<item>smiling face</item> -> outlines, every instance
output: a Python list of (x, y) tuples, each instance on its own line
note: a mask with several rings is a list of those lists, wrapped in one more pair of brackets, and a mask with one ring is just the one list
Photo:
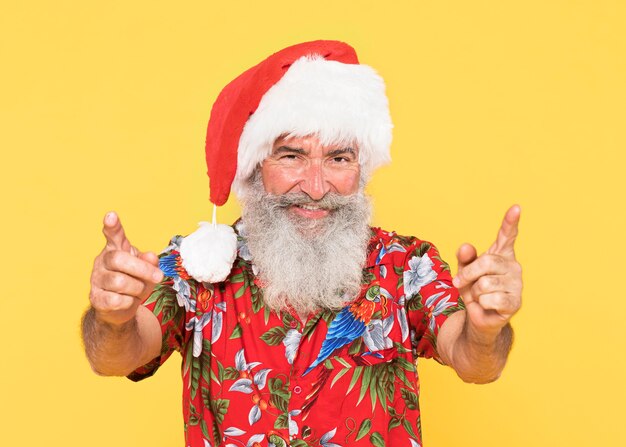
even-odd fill
[[(242, 218), (239, 230), (248, 248), (247, 253), (263, 288), (263, 300), (268, 307), (276, 311), (284, 310), (288, 305), (302, 316), (321, 308), (338, 309), (360, 292), (364, 265), (371, 232), (369, 227), (370, 209), (369, 200), (351, 174), (345, 177), (338, 176), (342, 181), (331, 182), (328, 176), (317, 183), (325, 188), (310, 190), (310, 177), (299, 180), (297, 176), (290, 176), (293, 170), (278, 168), (276, 164), (267, 165), (268, 171), (273, 174), (265, 186), (260, 170), (248, 181), (247, 190), (242, 202)], [(281, 163), (302, 163), (306, 165), (308, 161), (296, 158), (289, 157)], [(351, 164), (344, 161), (336, 160), (328, 163)], [(345, 180), (352, 178), (349, 189)], [(275, 154), (282, 153), (286, 149), (282, 149)], [(312, 199), (322, 196), (319, 201)]]
[(350, 146), (336, 144), (332, 145), (323, 145), (316, 136), (288, 137), (280, 138), (274, 143), (271, 155), (264, 160), (261, 167), (261, 174), (265, 191), (274, 195), (281, 195), (289, 193), (304, 193), (311, 199), (311, 203), (293, 205), (289, 208), (289, 212), (300, 218), (315, 219), (321, 219), (328, 216), (330, 211), (319, 206), (314, 202), (323, 198), (328, 193), (336, 193), (343, 196), (352, 195), (358, 191), (361, 172), (358, 157), (358, 149), (356, 145)]

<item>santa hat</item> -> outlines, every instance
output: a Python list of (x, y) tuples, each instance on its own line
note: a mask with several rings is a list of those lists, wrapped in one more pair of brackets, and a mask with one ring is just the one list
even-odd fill
[[(354, 142), (358, 145), (361, 168), (367, 174), (389, 161), (392, 124), (383, 80), (371, 67), (359, 64), (355, 50), (343, 42), (319, 40), (298, 44), (281, 50), (243, 73), (224, 88), (213, 105), (206, 135), (206, 159), (210, 184), (210, 201), (219, 206), (227, 201), (232, 187), (239, 196), (243, 194), (246, 182), (256, 168), (271, 152), (275, 140), (283, 135), (298, 136), (316, 135), (322, 143)], [(197, 251), (199, 231), (204, 235), (211, 226), (204, 225), (187, 239), (188, 250)], [(206, 271), (215, 267), (205, 259), (198, 259), (190, 269)], [(197, 273), (204, 280), (223, 280), (211, 274)], [(185, 264), (185, 258), (182, 247), (183, 264), (192, 276), (196, 276)], [(199, 258), (188, 253), (187, 258)], [(223, 259), (230, 259), (234, 260), (234, 254)]]

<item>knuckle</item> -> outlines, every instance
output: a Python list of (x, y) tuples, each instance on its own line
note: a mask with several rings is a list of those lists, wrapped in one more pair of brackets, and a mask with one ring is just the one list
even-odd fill
[(496, 305), (498, 309), (508, 309), (510, 303), (509, 299), (507, 295), (501, 292), (498, 292), (494, 294), (494, 300)]
[(488, 294), (481, 296), (481, 305), (487, 308), (497, 310), (503, 310), (506, 308), (504, 304), (505, 299), (502, 293), (498, 292)]
[(126, 260), (126, 253), (122, 251), (118, 250), (113, 250), (106, 253), (106, 264), (110, 270), (121, 271), (125, 264)]
[(476, 264), (480, 269), (484, 269), (489, 266), (490, 262), (490, 256), (492, 255), (486, 254), (482, 254), (477, 260)]
[(108, 309), (113, 310), (118, 309), (120, 306), (122, 302), (122, 298), (119, 294), (115, 293), (112, 293), (107, 296), (106, 303)]
[(114, 293), (110, 293), (107, 298), (107, 306), (109, 311), (122, 311), (128, 309), (132, 304), (126, 296), (120, 294)]
[(89, 300), (91, 304), (91, 306), (95, 308), (96, 309), (101, 309), (103, 306), (102, 298), (102, 294), (100, 290), (95, 289), (92, 287), (89, 294)]
[(494, 254), (487, 254), (489, 255), (485, 255), (485, 260), (484, 267), (487, 268), (497, 268), (503, 265), (504, 261), (504, 260), (501, 256)]
[(486, 292), (490, 290), (495, 286), (494, 281), (496, 281), (494, 277), (488, 276), (482, 276), (482, 277), (478, 279), (477, 284), (478, 289), (482, 292)]
[(114, 272), (108, 275), (108, 282), (109, 290), (116, 291), (122, 291), (126, 285), (127, 281), (125, 275), (118, 273)]
[(124, 252), (117, 250), (111, 252), (110, 259), (111, 267), (115, 270), (120, 270), (124, 263)]
[(515, 311), (517, 307), (516, 305), (516, 301), (514, 297), (507, 293), (501, 293), (501, 308), (507, 311), (511, 312)]

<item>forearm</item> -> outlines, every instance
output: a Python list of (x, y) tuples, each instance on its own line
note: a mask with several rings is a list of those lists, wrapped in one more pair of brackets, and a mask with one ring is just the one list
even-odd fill
[(85, 314), (82, 321), (82, 334), (86, 355), (94, 372), (106, 376), (123, 376), (127, 375), (139, 366), (145, 363), (146, 353), (146, 347), (142, 339), (140, 326), (138, 322), (139, 312), (136, 317), (120, 325), (114, 325), (99, 319), (95, 310), (91, 307)]

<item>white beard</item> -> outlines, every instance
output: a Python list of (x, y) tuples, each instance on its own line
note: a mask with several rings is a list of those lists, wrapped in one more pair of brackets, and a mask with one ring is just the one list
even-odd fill
[[(365, 264), (368, 244), (371, 234), (369, 226), (370, 212), (370, 201), (362, 191), (348, 197), (331, 192), (318, 201), (313, 201), (306, 193), (293, 193), (277, 196), (265, 192), (260, 176), (256, 175), (244, 197), (242, 219), (248, 247), (258, 271), (262, 286), (264, 302), (271, 310), (280, 311), (291, 308), (301, 316), (305, 316), (320, 309), (339, 309), (359, 294), (362, 281), (362, 270)], [(329, 215), (321, 219), (308, 219), (294, 216), (288, 210), (292, 204), (314, 204), (330, 211)]]

